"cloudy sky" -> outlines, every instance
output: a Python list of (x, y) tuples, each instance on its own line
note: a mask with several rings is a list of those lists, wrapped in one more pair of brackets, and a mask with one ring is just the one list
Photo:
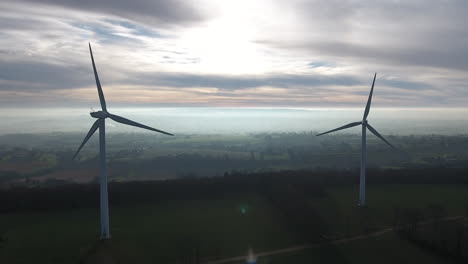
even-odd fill
[(362, 107), (365, 103), (374, 72), (378, 72), (374, 104), (378, 107), (465, 107), (468, 100), (468, 0), (393, 0), (384, 1), (294, 0), (235, 0), (230, 1), (214, 0), (141, 0), (137, 1), (119, 0), (0, 0), (0, 107), (33, 106), (47, 107), (82, 106), (99, 106), (88, 49), (88, 41), (92, 44), (95, 58), (108, 105), (117, 106), (140, 106), (163, 107), (167, 106), (286, 107)]

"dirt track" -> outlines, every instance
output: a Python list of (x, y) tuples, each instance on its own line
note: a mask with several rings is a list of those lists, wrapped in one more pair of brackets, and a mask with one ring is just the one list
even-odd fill
[[(337, 245), (346, 243), (357, 240), (378, 236), (390, 232), (394, 230), (392, 227), (388, 227), (375, 232), (370, 233), (352, 237), (334, 240), (326, 241), (321, 242), (312, 244), (301, 245), (275, 250), (255, 253), (255, 257), (262, 257), (293, 252), (302, 250), (307, 249), (314, 248), (325, 245)], [(205, 264), (218, 264), (227, 263), (246, 260), (248, 256), (238, 256), (229, 258), (216, 260), (205, 262)], [(465, 216), (454, 216), (452, 217), (448, 217), (441, 219), (445, 221), (456, 220), (465, 218)], [(432, 223), (432, 221), (426, 221), (428, 222), (419, 223), (422, 225)]]

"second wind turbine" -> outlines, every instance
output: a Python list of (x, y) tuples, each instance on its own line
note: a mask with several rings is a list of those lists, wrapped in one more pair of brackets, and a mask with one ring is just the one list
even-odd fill
[(94, 123), (86, 136), (73, 157), (73, 159), (76, 157), (82, 148), (93, 134), (99, 129), (100, 160), (100, 206), (101, 228), (101, 239), (110, 239), (109, 222), (108, 197), (107, 182), (106, 154), (105, 139), (105, 119), (109, 118), (119, 123), (137, 127), (173, 136), (172, 134), (147, 126), (108, 112), (106, 107), (106, 103), (96, 68), (90, 43), (89, 45), (89, 49), (91, 57), (94, 74), (99, 97), (102, 110), (90, 113), (92, 117), (97, 119)]
[(365, 196), (366, 188), (366, 162), (367, 158), (366, 139), (366, 133), (367, 129), (391, 147), (393, 148), (395, 147), (391, 144), (370, 125), (367, 120), (370, 110), (371, 103), (376, 77), (376, 73), (375, 73), (371, 89), (367, 103), (362, 121), (354, 122), (326, 132), (316, 135), (318, 136), (345, 129), (353, 127), (360, 125), (362, 126), (362, 135), (361, 156), (360, 177), (359, 200), (359, 206), (363, 207), (366, 206), (366, 194)]

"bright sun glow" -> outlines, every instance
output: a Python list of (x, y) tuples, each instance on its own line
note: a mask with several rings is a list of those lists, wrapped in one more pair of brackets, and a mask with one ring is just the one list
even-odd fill
[[(245, 1), (233, 1), (229, 2), (224, 2), (222, 6), (216, 7), (221, 9), (220, 17), (209, 21), (205, 24), (196, 28), (192, 28), (183, 34), (182, 40), (182, 45), (186, 47), (191, 55), (200, 59), (197, 71), (205, 72), (235, 74), (244, 73), (262, 73), (268, 71), (269, 65), (266, 54), (266, 50), (260, 45), (254, 42), (255, 38), (255, 28), (252, 24), (252, 5)], [(250, 8), (245, 8), (247, 4)]]

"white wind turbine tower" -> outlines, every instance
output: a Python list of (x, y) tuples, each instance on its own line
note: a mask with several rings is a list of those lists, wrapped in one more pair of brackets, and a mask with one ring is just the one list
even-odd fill
[(376, 77), (376, 73), (375, 73), (371, 89), (367, 103), (362, 121), (354, 122), (332, 130), (316, 135), (318, 136), (345, 129), (360, 125), (362, 126), (362, 135), (361, 156), (360, 177), (359, 200), (359, 206), (363, 207), (366, 206), (365, 194), (366, 188), (365, 190), (366, 184), (366, 161), (367, 157), (366, 140), (366, 134), (367, 128), (375, 135), (391, 147), (394, 148), (392, 144), (391, 144), (381, 135), (368, 123), (367, 118), (369, 114), (373, 92)]
[(92, 117), (97, 119), (94, 123), (73, 157), (73, 160), (85, 144), (99, 127), (100, 160), (100, 207), (101, 229), (101, 239), (110, 239), (109, 224), (108, 201), (107, 178), (106, 159), (105, 136), (105, 119), (109, 117), (111, 119), (117, 122), (128, 125), (146, 129), (172, 136), (174, 135), (157, 129), (155, 129), (150, 127), (110, 113), (107, 111), (106, 104), (94, 61), (91, 45), (89, 43), (89, 47), (94, 73), (96, 83), (102, 110), (89, 113)]

